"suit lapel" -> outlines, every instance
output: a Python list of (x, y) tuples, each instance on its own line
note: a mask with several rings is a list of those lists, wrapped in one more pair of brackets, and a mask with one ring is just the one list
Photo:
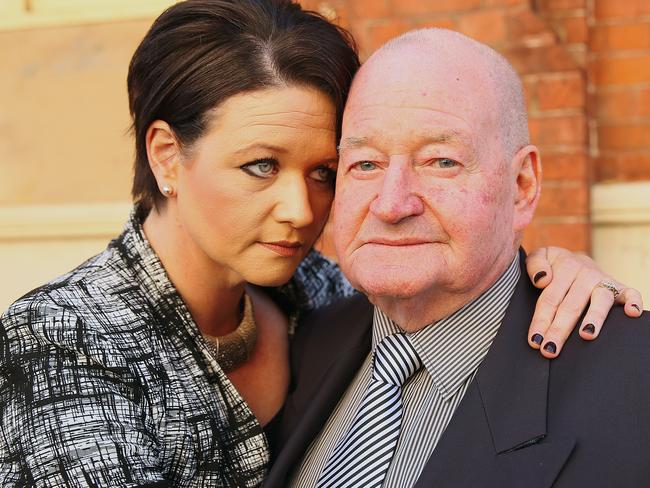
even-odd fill
[(530, 284), (524, 268), (502, 325), (476, 376), (439, 442), (433, 454), (425, 466), (416, 487), (447, 487), (526, 486), (530, 488), (545, 488), (551, 485), (574, 447), (574, 440), (548, 435), (546, 427), (549, 362), (528, 346), (526, 339), (529, 321), (532, 317), (538, 293)]
[[(326, 422), (371, 350), (372, 324), (372, 305), (364, 298), (360, 304), (338, 324), (332, 324), (326, 336), (312, 339), (321, 343), (322, 350), (329, 350), (328, 362), (324, 364), (315, 359), (312, 363), (317, 366), (313, 371), (309, 371), (310, 364), (299, 364), (297, 367), (307, 371), (308, 378), (301, 378), (297, 389), (288, 398), (282, 414), (283, 423), (281, 431), (290, 435), (280, 441), (282, 448), (264, 485), (266, 487), (286, 487), (292, 470), (301, 460), (312, 442), (323, 428)], [(332, 344), (327, 343), (334, 338), (337, 345), (346, 344), (345, 349), (339, 350)]]

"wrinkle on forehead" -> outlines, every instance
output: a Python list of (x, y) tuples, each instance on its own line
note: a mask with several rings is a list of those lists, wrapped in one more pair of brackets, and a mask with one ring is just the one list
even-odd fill
[(288, 124), (267, 122), (260, 121), (262, 122), (252, 122), (246, 123), (241, 125), (242, 128), (261, 127), (277, 127), (293, 129), (303, 129), (307, 128), (327, 131), (334, 132), (334, 127), (325, 127), (322, 125), (313, 125), (300, 121), (295, 124)]

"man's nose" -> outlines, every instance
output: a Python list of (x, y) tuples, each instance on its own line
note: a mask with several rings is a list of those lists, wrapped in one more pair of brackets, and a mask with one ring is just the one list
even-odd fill
[(275, 219), (279, 222), (286, 222), (295, 228), (301, 228), (311, 224), (314, 218), (309, 197), (309, 190), (304, 177), (300, 177), (286, 178), (283, 184), (279, 185), (277, 189), (278, 196), (274, 211)]
[(370, 206), (370, 211), (382, 220), (388, 223), (398, 223), (402, 220), (409, 217), (419, 215), (424, 211), (424, 203), (415, 191), (417, 183), (417, 175), (409, 162), (391, 162), (385, 172), (381, 187), (376, 197), (372, 202)]

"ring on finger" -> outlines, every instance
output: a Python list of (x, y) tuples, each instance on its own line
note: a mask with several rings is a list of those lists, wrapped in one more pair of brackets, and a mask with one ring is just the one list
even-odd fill
[(619, 295), (620, 295), (622, 290), (617, 287), (616, 284), (611, 281), (603, 280), (596, 285), (596, 287), (599, 287), (607, 289), (613, 293), (614, 299), (617, 299)]

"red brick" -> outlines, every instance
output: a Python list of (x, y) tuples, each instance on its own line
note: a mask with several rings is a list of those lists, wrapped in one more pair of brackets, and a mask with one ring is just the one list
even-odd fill
[(530, 116), (536, 115), (538, 111), (537, 106), (537, 99), (538, 81), (536, 77), (526, 77), (522, 80), (523, 82), (524, 94), (527, 108)]
[(594, 14), (597, 19), (616, 17), (622, 17), (633, 18), (644, 15), (650, 15), (650, 2), (647, 0), (596, 0), (594, 3)]
[(572, 9), (582, 9), (586, 8), (586, 0), (537, 0), (536, 5), (540, 10), (551, 11), (563, 10)]
[(650, 22), (612, 25), (597, 25), (591, 30), (590, 47), (593, 51), (618, 50), (650, 49)]
[(543, 77), (539, 80), (537, 94), (539, 111), (572, 108), (579, 108), (585, 106), (585, 83), (579, 71), (556, 76), (549, 76)]
[(579, 43), (586, 44), (589, 38), (589, 30), (586, 17), (582, 14), (581, 16), (564, 18), (560, 21), (563, 28), (563, 41), (570, 44)]
[(623, 85), (639, 83), (646, 83), (650, 82), (650, 55), (630, 56), (610, 58), (600, 58), (591, 63), (589, 67), (591, 78), (596, 85)]
[(601, 182), (621, 182), (650, 180), (650, 152), (643, 154), (621, 154), (617, 152), (614, 156), (602, 156), (596, 159), (595, 165), (596, 171), (596, 181)]
[(642, 88), (630, 87), (622, 91), (600, 91), (596, 96), (596, 114), (599, 119), (604, 121), (611, 120), (630, 120), (636, 118), (650, 117), (650, 88)]
[(551, 45), (555, 43), (555, 35), (546, 22), (538, 15), (527, 9), (525, 10), (518, 10), (510, 13), (507, 19), (507, 28), (511, 43), (514, 45), (533, 45), (537, 46), (544, 45)]
[(584, 182), (573, 182), (569, 185), (561, 184), (551, 184), (547, 183), (543, 185), (541, 198), (536, 213), (537, 217), (558, 216), (587, 216), (589, 213), (589, 195), (588, 188)]
[(430, 18), (426, 20), (418, 21), (414, 21), (414, 28), (442, 28), (454, 30), (459, 30), (458, 23), (454, 18), (447, 16), (438, 17)]
[(580, 67), (563, 46), (551, 46), (531, 47), (515, 47), (501, 51), (513, 65), (520, 75), (548, 72), (565, 71), (569, 71)]
[(586, 123), (584, 115), (576, 115), (574, 116), (566, 116), (535, 118), (530, 119), (529, 124), (531, 139), (533, 143), (539, 146), (578, 145), (584, 145), (586, 142)]
[(541, 155), (543, 172), (543, 186), (548, 182), (553, 180), (570, 181), (584, 181), (588, 180), (589, 174), (589, 158), (584, 152), (568, 153), (555, 153), (548, 151), (542, 151)]
[(370, 24), (367, 29), (369, 46), (367, 46), (372, 52), (389, 40), (400, 35), (405, 32), (413, 28), (413, 24), (404, 21), (396, 20), (390, 20)]
[(482, 0), (393, 0), (389, 0), (393, 7), (393, 11), (398, 15), (403, 16), (418, 16), (431, 14), (455, 12), (469, 10), (481, 6)]
[(599, 126), (597, 130), (598, 134), (598, 142), (601, 150), (608, 150), (612, 149), (621, 150), (629, 150), (648, 149), (650, 152), (650, 122), (645, 123), (629, 124), (624, 124), (612, 126)]
[(531, 250), (537, 247), (550, 245), (564, 247), (573, 251), (585, 252), (589, 252), (590, 248), (590, 228), (587, 219), (583, 218), (572, 219), (571, 221), (563, 222), (549, 221), (543, 218), (536, 218), (532, 225), (527, 228), (524, 237), (524, 247)]
[(474, 12), (463, 14), (459, 20), (459, 27), (461, 32), (481, 42), (491, 45), (503, 43), (507, 37), (505, 13), (502, 9), (494, 9), (492, 10), (481, 10)]
[(528, 6), (531, 0), (484, 0), (483, 5), (486, 6), (509, 6), (524, 5)]
[(362, 18), (367, 20), (384, 18), (390, 16), (391, 12), (388, 2), (388, 0), (352, 0), (349, 2), (350, 6), (351, 14), (357, 18)]

